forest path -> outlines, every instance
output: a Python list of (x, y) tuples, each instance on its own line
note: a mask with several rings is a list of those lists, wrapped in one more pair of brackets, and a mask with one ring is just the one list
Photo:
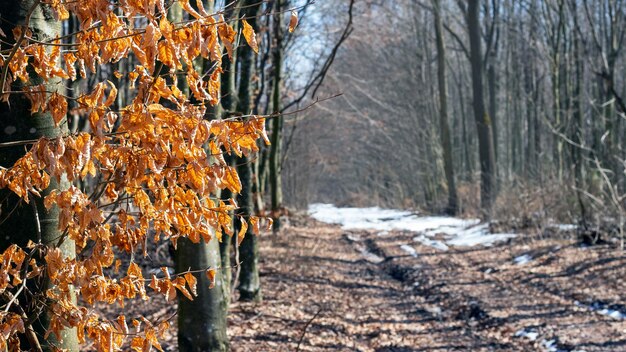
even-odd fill
[(265, 235), (261, 242), (261, 271), (264, 294), (264, 303), (233, 303), (230, 324), (231, 346), (234, 351), (297, 351), (332, 351), (589, 351), (626, 351), (626, 331), (624, 302), (626, 270), (626, 255), (607, 245), (584, 249), (565, 239), (545, 239), (530, 241), (518, 238), (492, 247), (455, 248), (445, 251), (412, 242), (415, 233), (396, 231), (385, 233), (363, 230), (345, 230), (304, 218), (296, 218), (279, 236)]

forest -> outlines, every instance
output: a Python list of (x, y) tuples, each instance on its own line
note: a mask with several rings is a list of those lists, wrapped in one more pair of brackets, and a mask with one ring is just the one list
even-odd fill
[(421, 351), (626, 351), (626, 251), (626, 121), (626, 1), (617, 0), (22, 0), (0, 2), (0, 351), (220, 351), (347, 351), (398, 352)]

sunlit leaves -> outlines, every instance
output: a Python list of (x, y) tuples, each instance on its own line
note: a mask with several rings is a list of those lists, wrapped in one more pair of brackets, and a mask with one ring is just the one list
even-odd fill
[(247, 232), (248, 228), (248, 224), (244, 218), (242, 217), (240, 217), (240, 221), (241, 225), (239, 232), (237, 236), (237, 244), (240, 245), (244, 238)]
[(254, 52), (258, 54), (258, 46), (255, 32), (251, 25), (245, 20), (242, 20), (243, 25), (243, 29), (242, 31), (245, 39), (248, 44), (254, 51)]
[(215, 284), (215, 279), (216, 273), (215, 269), (211, 268), (210, 268), (206, 270), (205, 274), (210, 283), (210, 284), (209, 288), (213, 288)]
[(47, 104), (47, 108), (50, 112), (56, 125), (58, 125), (65, 117), (67, 113), (68, 107), (67, 100), (57, 93), (53, 93)]
[(298, 24), (298, 15), (296, 11), (292, 9), (288, 29), (290, 33), (293, 33)]
[[(207, 121), (208, 106), (219, 104), (220, 94), (222, 47), (231, 58), (237, 45), (237, 33), (222, 15), (210, 15), (199, 0), (193, 6), (186, 0), (177, 1), (192, 19), (185, 22), (169, 22), (165, 1), (124, 0), (113, 8), (109, 0), (79, 1), (43, 0), (57, 20), (67, 19), (70, 13), (76, 15), (80, 27), (70, 40), (34, 41), (31, 31), (17, 27), (13, 36), (26, 38), (14, 48), (10, 62), (0, 62), (6, 68), (5, 99), (16, 82), (20, 84), (34, 114), (49, 114), (57, 127), (63, 124), (68, 113), (88, 122), (87, 132), (42, 139), (30, 144), (28, 152), (10, 168), (0, 168), (0, 188), (8, 188), (27, 204), (47, 190), (44, 200), (46, 211), (55, 210), (59, 215), (60, 240), (70, 239), (75, 242), (78, 259), (69, 259), (54, 245), (32, 244), (25, 250), (13, 245), (0, 255), (0, 293), (45, 274), (55, 289), (44, 292), (48, 308), (52, 313), (48, 334), (58, 334), (66, 327), (77, 328), (80, 343), (90, 340), (97, 350), (120, 350), (130, 335), (130, 348), (139, 351), (161, 348), (158, 341), (168, 327), (168, 323), (154, 324), (142, 318), (127, 321), (123, 315), (112, 321), (104, 320), (87, 307), (100, 302), (122, 306), (131, 299), (148, 299), (148, 288), (172, 301), (178, 294), (192, 300), (198, 293), (198, 275), (206, 275), (210, 286), (214, 286), (216, 270), (212, 268), (173, 274), (166, 268), (146, 279), (141, 267), (134, 262), (124, 263), (116, 255), (121, 252), (136, 254), (145, 249), (149, 236), (155, 241), (170, 241), (174, 246), (181, 237), (195, 243), (233, 234), (233, 212), (238, 208), (234, 200), (223, 201), (215, 198), (220, 190), (227, 189), (236, 194), (243, 189), (235, 168), (226, 164), (221, 153), (248, 155), (258, 151), (259, 139), (268, 143), (264, 117), (252, 116)], [(126, 74), (131, 96), (118, 97), (118, 87), (111, 81), (95, 82), (87, 88), (75, 85), (75, 98), (65, 96), (62, 81), (93, 77), (100, 67), (131, 57), (137, 65)], [(24, 332), (23, 319), (10, 313), (0, 313), (0, 349), (16, 341), (16, 334)], [(48, 189), (53, 180), (95, 184), (95, 190), (88, 194), (81, 188)], [(254, 29), (243, 20), (242, 35), (256, 53), (259, 49)], [(242, 218), (237, 238), (239, 243), (248, 231), (248, 223)], [(258, 235), (260, 219), (249, 217), (250, 228)], [(41, 251), (44, 261), (27, 260), (33, 251)], [(204, 72), (197, 63), (205, 59), (213, 69)], [(74, 290), (81, 295), (80, 306), (72, 299)], [(115, 70), (114, 77), (124, 81), (123, 75)], [(30, 85), (34, 74), (40, 79)], [(178, 85), (187, 83), (188, 91)]]

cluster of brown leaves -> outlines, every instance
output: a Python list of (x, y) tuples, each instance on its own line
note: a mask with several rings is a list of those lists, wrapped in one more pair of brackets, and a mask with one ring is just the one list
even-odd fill
[[(123, 304), (130, 299), (148, 299), (147, 287), (171, 300), (178, 291), (190, 299), (196, 294), (197, 274), (214, 277), (216, 271), (211, 267), (204, 273), (187, 272), (171, 276), (165, 268), (162, 277), (144, 278), (138, 265), (130, 262), (121, 278), (108, 277), (104, 269), (113, 268), (117, 273), (123, 264), (116, 258), (114, 248), (131, 253), (144, 248), (149, 235), (158, 241), (186, 238), (196, 243), (233, 232), (231, 212), (238, 207), (233, 199), (227, 202), (215, 198), (215, 193), (224, 188), (236, 193), (241, 192), (241, 183), (234, 168), (225, 163), (222, 152), (246, 155), (258, 151), (257, 141), (260, 137), (268, 144), (264, 118), (256, 116), (225, 120), (207, 120), (207, 105), (216, 105), (219, 100), (222, 47), (230, 57), (235, 47), (237, 33), (222, 16), (208, 14), (199, 0), (195, 8), (186, 0), (177, 0), (192, 20), (182, 23), (168, 22), (164, 0), (120, 0), (115, 10), (109, 0), (72, 1), (46, 0), (59, 21), (68, 19), (70, 12), (77, 16), (81, 27), (71, 45), (60, 45), (60, 38), (49, 42), (35, 41), (29, 31), (16, 27), (14, 54), (8, 64), (7, 86), (18, 79), (28, 84), (30, 67), (46, 82), (52, 79), (74, 80), (96, 70), (97, 66), (116, 62), (132, 54), (139, 63), (128, 75), (136, 93), (128, 105), (113, 111), (118, 89), (110, 80), (97, 84), (94, 90), (78, 97), (76, 113), (88, 120), (91, 132), (40, 140), (11, 168), (0, 170), (0, 187), (10, 189), (27, 203), (49, 186), (53, 179), (75, 181), (95, 178), (99, 184), (91, 196), (76, 187), (54, 190), (45, 198), (45, 208), (59, 207), (60, 229), (65, 237), (74, 241), (79, 256), (75, 259), (65, 258), (59, 249), (34, 244), (45, 253), (46, 269), (40, 268), (24, 249), (13, 246), (1, 254), (0, 293), (17, 288), (23, 281), (46, 273), (54, 289), (47, 291), (52, 317), (49, 333), (58, 334), (63, 328), (76, 327), (81, 343), (90, 339), (99, 350), (119, 350), (130, 335), (133, 350), (161, 349), (158, 340), (168, 326), (166, 322), (155, 325), (144, 319), (132, 319), (130, 330), (123, 314), (115, 321), (106, 321), (87, 307), (77, 304), (73, 296), (74, 289), (86, 305), (102, 302)], [(68, 112), (68, 98), (57, 92), (49, 92), (43, 84), (25, 88), (23, 93), (31, 100), (33, 113), (48, 110), (57, 124), (62, 124)], [(24, 330), (24, 320), (6, 309), (0, 316), (0, 349), (6, 349), (9, 341)], [(243, 20), (243, 36), (254, 51), (258, 50), (255, 33), (251, 26)], [(207, 60), (215, 68), (205, 76), (196, 70), (198, 60)], [(258, 234), (260, 219), (252, 217), (249, 222)], [(191, 92), (179, 87), (179, 78)], [(142, 27), (136, 25), (142, 22), (129, 19), (144, 18)], [(243, 224), (240, 239), (248, 225)], [(170, 70), (162, 75), (163, 66)], [(9, 92), (1, 97), (7, 101)], [(115, 224), (107, 222), (114, 216)]]

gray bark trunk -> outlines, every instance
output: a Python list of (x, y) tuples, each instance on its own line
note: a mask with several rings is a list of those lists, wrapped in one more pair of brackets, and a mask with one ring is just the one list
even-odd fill
[(458, 210), (458, 201), (454, 173), (452, 154), (452, 149), (448, 119), (448, 109), (447, 96), (448, 92), (446, 78), (445, 45), (444, 47), (443, 29), (441, 17), (440, 0), (434, 0), (435, 27), (437, 50), (438, 79), (439, 93), (439, 119), (441, 142), (443, 151), (444, 169), (448, 191), (448, 203), (446, 212), (452, 215), (456, 214)]
[(481, 45), (481, 38), (479, 16), (480, 0), (468, 0), (468, 18), (467, 18), (470, 43), (470, 56), (472, 76), (473, 98), (473, 106), (478, 134), (480, 164), (481, 170), (481, 206), (485, 216), (490, 217), (492, 208), (492, 204), (495, 197), (495, 189), (494, 185), (495, 175), (495, 157), (493, 145), (492, 127), (490, 118), (485, 109), (483, 89), (483, 71)]
[[(176, 272), (184, 272), (188, 270), (204, 270), (211, 268), (216, 270), (215, 281), (215, 286), (209, 290), (209, 281), (204, 273), (194, 274), (198, 280), (197, 291), (198, 295), (192, 302), (180, 294), (178, 301), (178, 350), (183, 352), (210, 351), (229, 351), (229, 345), (227, 331), (227, 320), (230, 274), (230, 259), (224, 264), (219, 241), (214, 236), (209, 243), (202, 242), (195, 244), (185, 239), (179, 240), (175, 255)], [(174, 8), (170, 11), (170, 15), (177, 16), (182, 20), (182, 9), (174, 2)], [(218, 117), (222, 112), (222, 108), (218, 105), (211, 108), (212, 117)], [(209, 65), (200, 59), (196, 68), (201, 70)], [(204, 6), (211, 14), (214, 10), (212, 3), (207, 1)], [(230, 237), (223, 234), (222, 243), (228, 245)], [(181, 87), (181, 90), (186, 91), (189, 87)], [(223, 60), (228, 61), (228, 57)]]
[[(258, 263), (258, 239), (250, 226), (241, 244), (240, 251), (241, 270), (240, 270), (238, 290), (240, 295), (240, 300), (244, 300), (261, 301), (261, 293)], [(245, 45), (239, 49), (240, 69), (240, 83), (238, 96), (239, 98), (237, 111), (244, 115), (249, 114), (252, 106), (250, 85), (252, 76), (253, 64), (253, 51), (249, 46)], [(238, 197), (238, 204), (240, 208), (240, 212), (244, 214), (244, 217), (247, 221), (254, 210), (252, 186), (252, 158), (244, 156), (237, 161), (237, 168), (242, 185), (242, 190)], [(246, 0), (242, 5), (244, 11), (244, 15), (248, 22), (253, 28), (256, 27), (256, 16), (259, 6), (258, 0)]]
[[(281, 173), (281, 164), (283, 116), (276, 116), (272, 118), (272, 127), (271, 144), (269, 165), (270, 173), (272, 215), (274, 222), (273, 228), (275, 233), (280, 230), (280, 215), (283, 204)], [(274, 26), (275, 45), (272, 64), (274, 72), (273, 83), (272, 103), (274, 115), (280, 113), (280, 94), (281, 80), (282, 58), (282, 15), (281, 11), (283, 7), (281, 0), (276, 0)]]
[[(43, 199), (52, 189), (67, 190), (70, 182), (62, 179), (60, 183), (52, 178), (49, 188), (43, 192), (41, 198), (34, 197), (35, 207), (20, 201), (12, 192), (5, 190), (0, 191), (0, 212), (0, 250), (4, 250), (13, 243), (23, 246), (30, 240), (38, 242), (38, 234), (35, 210), (41, 226), (41, 242), (52, 247), (56, 246), (62, 233), (58, 228), (58, 210), (55, 206), (48, 212), (43, 205)], [(34, 139), (42, 137), (54, 138), (68, 134), (67, 123), (63, 120), (60, 127), (56, 127), (50, 113), (30, 113), (30, 101), (20, 94), (11, 94), (9, 105), (0, 102), (0, 142), (7, 142)], [(34, 37), (42, 41), (61, 35), (61, 23), (54, 20), (50, 8), (40, 4), (34, 11), (28, 25), (32, 29)], [(0, 2), (0, 12), (6, 21), (0, 22), (0, 26), (4, 33), (10, 34), (14, 25), (25, 25), (28, 12), (36, 2), (35, 0), (24, 0), (19, 2)], [(48, 351), (55, 347), (78, 352), (78, 343), (75, 329), (62, 330), (58, 340), (52, 333), (47, 341), (39, 341), (43, 350)], [(24, 307), (29, 318), (34, 321), (32, 325), (39, 336), (43, 336), (49, 324), (49, 314), (45, 310), (38, 315)], [(9, 167), (24, 154), (24, 146), (5, 148), (0, 155), (0, 166)], [(59, 248), (66, 257), (74, 258), (76, 253), (73, 241), (65, 239)], [(62, 87), (60, 80), (50, 80), (46, 85), (47, 91), (54, 91)], [(29, 86), (44, 83), (31, 69)], [(21, 90), (16, 83), (12, 90)], [(43, 289), (51, 288), (48, 284), (44, 284)], [(24, 297), (19, 296), (20, 300), (24, 305)], [(30, 302), (34, 306), (39, 306), (34, 302)]]
[(202, 271), (211, 268), (216, 269), (215, 286), (210, 289), (210, 282), (204, 273), (194, 274), (198, 280), (197, 287), (198, 296), (192, 301), (179, 294), (178, 313), (178, 350), (184, 352), (223, 351), (228, 351), (229, 347), (227, 332), (227, 303), (226, 298), (229, 293), (223, 282), (223, 275), (219, 268), (221, 263), (218, 239), (214, 236), (209, 243), (202, 242), (195, 244), (186, 239), (179, 239), (176, 254), (176, 272), (194, 271), (198, 270)]

